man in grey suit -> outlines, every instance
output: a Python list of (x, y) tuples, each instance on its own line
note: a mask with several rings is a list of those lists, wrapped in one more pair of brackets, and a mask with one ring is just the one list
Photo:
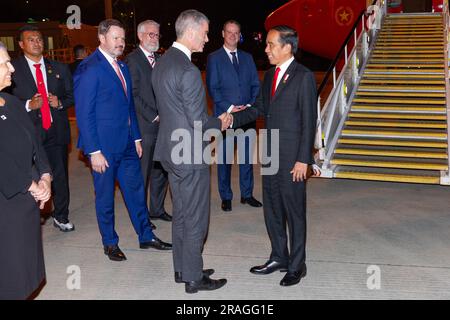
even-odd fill
[(164, 168), (169, 174), (169, 181), (173, 198), (173, 213), (172, 230), (175, 279), (177, 283), (185, 282), (185, 293), (195, 293), (201, 290), (214, 290), (226, 285), (226, 279), (214, 280), (208, 277), (215, 271), (211, 269), (203, 270), (202, 251), (208, 228), (210, 200), (210, 169), (202, 158), (205, 143), (200, 140), (200, 146), (196, 145), (195, 136), (202, 135), (207, 129), (225, 130), (231, 123), (231, 116), (225, 112), (217, 118), (208, 116), (206, 98), (200, 71), (191, 61), (191, 53), (202, 52), (205, 44), (208, 40), (209, 20), (205, 15), (195, 10), (186, 10), (180, 14), (175, 23), (177, 39), (171, 48), (160, 58), (153, 71), (152, 81), (160, 119), (160, 125), (155, 150), (154, 160), (160, 161)]
[[(126, 61), (129, 68), (132, 79), (133, 87), (133, 94), (136, 112), (142, 139), (143, 154), (141, 160), (141, 165), (142, 173), (144, 178), (146, 201), (149, 207), (150, 220), (159, 219), (166, 221), (171, 221), (172, 217), (164, 210), (164, 202), (168, 184), (167, 172), (164, 170), (159, 162), (153, 161), (153, 157), (159, 126), (159, 118), (152, 86), (151, 81), (152, 72), (157, 60), (160, 57), (155, 53), (159, 49), (160, 25), (156, 22), (152, 20), (146, 20), (139, 24), (137, 29), (140, 46), (127, 56)], [(148, 200), (148, 191), (150, 185), (150, 203)], [(155, 227), (151, 222), (152, 228)]]

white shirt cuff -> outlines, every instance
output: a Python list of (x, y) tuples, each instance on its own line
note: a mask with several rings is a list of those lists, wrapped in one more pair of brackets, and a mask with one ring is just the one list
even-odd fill
[(25, 106), (27, 112), (33, 111), (29, 108), (29, 105), (31, 101), (32, 100), (27, 100)]

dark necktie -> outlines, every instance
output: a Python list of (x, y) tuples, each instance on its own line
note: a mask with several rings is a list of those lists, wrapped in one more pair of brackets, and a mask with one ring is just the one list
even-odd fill
[(154, 53), (150, 53), (150, 55), (148, 57), (150, 63), (152, 67), (153, 69), (155, 65), (155, 60)]
[(277, 81), (278, 75), (280, 71), (280, 69), (281, 68), (277, 67), (275, 72), (272, 84), (271, 95), (272, 98), (274, 96), (276, 91)]
[(43, 74), (41, 68), (40, 69), (41, 65), (40, 63), (38, 64), (33, 64), (36, 69), (36, 77), (38, 93), (39, 93), (42, 99), (42, 106), (40, 110), (41, 112), (42, 120), (42, 124), (44, 129), (47, 130), (51, 127), (51, 119), (50, 108), (48, 99), (47, 92), (44, 81)]
[(236, 52), (231, 52), (232, 58), (232, 62), (233, 66), (235, 69), (238, 74), (239, 72), (239, 67), (236, 55)]

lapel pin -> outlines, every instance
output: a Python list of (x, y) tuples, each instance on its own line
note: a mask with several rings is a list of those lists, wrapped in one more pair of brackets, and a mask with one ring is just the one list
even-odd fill
[(283, 79), (283, 83), (286, 83), (287, 79), (289, 78), (289, 74), (286, 74)]

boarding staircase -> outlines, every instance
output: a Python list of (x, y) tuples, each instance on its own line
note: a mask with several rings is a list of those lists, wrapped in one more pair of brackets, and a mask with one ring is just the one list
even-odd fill
[[(327, 140), (328, 148), (322, 148), (322, 166), (326, 177), (429, 184), (449, 184), (448, 133), (447, 117), (448, 89), (448, 72), (446, 50), (447, 45), (444, 14), (386, 14), (380, 19), (378, 29), (372, 35), (372, 45), (366, 49), (366, 59), (358, 57), (358, 46), (355, 46), (356, 64), (361, 64), (360, 60), (364, 60), (363, 66), (350, 66), (354, 71), (342, 74), (343, 91), (335, 101), (341, 101), (340, 106), (336, 106), (339, 121), (334, 120), (335, 132), (332, 139), (326, 138), (322, 130), (322, 144)], [(364, 55), (364, 49), (360, 45), (361, 55)], [(330, 135), (330, 130), (324, 133)]]

